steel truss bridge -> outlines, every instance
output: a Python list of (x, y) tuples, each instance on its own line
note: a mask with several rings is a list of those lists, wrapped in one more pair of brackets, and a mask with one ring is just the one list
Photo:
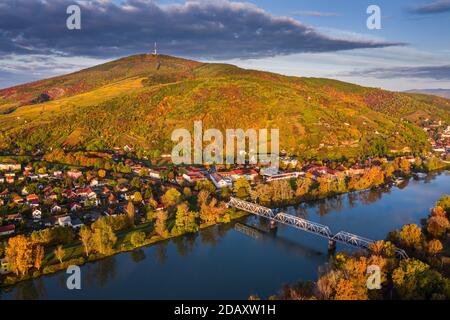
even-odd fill
[[(276, 213), (271, 209), (254, 203), (231, 197), (227, 205), (256, 215), (262, 217), (266, 218), (272, 221), (284, 224), (304, 231), (309, 232), (328, 239), (329, 241), (329, 247), (334, 248), (337, 241), (341, 243), (368, 250), (370, 245), (376, 241), (343, 231), (333, 234), (328, 226), (314, 222), (295, 216), (287, 214), (282, 212)], [(396, 252), (397, 256), (403, 259), (408, 257), (404, 250), (396, 248)]]

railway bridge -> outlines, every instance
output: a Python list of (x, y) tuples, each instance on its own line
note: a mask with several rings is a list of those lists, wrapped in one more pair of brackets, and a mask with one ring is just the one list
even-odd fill
[[(256, 215), (262, 217), (269, 219), (273, 223), (281, 223), (328, 239), (328, 250), (334, 250), (336, 246), (336, 242), (339, 242), (359, 248), (368, 250), (370, 245), (375, 242), (375, 241), (347, 232), (343, 231), (333, 234), (328, 226), (311, 221), (295, 216), (281, 212), (276, 213), (271, 209), (254, 203), (231, 197), (227, 205)], [(408, 257), (404, 250), (396, 248), (396, 252), (397, 256), (403, 259)]]

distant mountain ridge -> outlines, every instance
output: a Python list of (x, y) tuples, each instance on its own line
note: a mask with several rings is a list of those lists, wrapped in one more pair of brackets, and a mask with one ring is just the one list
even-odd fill
[(390, 150), (418, 152), (429, 149), (426, 133), (416, 125), (421, 119), (430, 118), (450, 122), (450, 100), (434, 96), (394, 92), (365, 87), (330, 79), (291, 77), (268, 72), (242, 69), (228, 64), (205, 63), (162, 55), (141, 54), (123, 58), (70, 74), (0, 90), (0, 149), (18, 149), (28, 152), (39, 147), (45, 149), (53, 148), (102, 150), (129, 145), (139, 150), (160, 153), (170, 152), (172, 148), (171, 133), (176, 128), (192, 129), (194, 120), (203, 120), (203, 128), (216, 128), (223, 131), (228, 128), (280, 128), (280, 149), (307, 158), (330, 158), (353, 157), (371, 154), (384, 154)]
[(434, 95), (445, 98), (450, 99), (450, 89), (411, 89), (413, 90), (408, 90), (404, 92), (413, 93), (418, 93), (425, 94)]

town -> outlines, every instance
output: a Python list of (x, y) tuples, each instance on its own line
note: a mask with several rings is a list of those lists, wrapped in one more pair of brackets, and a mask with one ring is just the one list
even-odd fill
[[(172, 165), (170, 155), (163, 155), (155, 160), (138, 156), (130, 145), (102, 152), (52, 150), (43, 155), (38, 152), (29, 156), (3, 156), (0, 165), (0, 236), (1, 244), (0, 258), (9, 245), (8, 239), (22, 235), (43, 244), (43, 252), (56, 247), (53, 257), (59, 256), (61, 264), (64, 256), (63, 246), (75, 243), (80, 239), (84, 246), (86, 255), (95, 250), (93, 244), (84, 239), (82, 234), (92, 232), (91, 239), (102, 219), (112, 226), (112, 239), (119, 232), (126, 234), (139, 233), (139, 240), (134, 240), (131, 248), (169, 237), (195, 231), (202, 227), (229, 221), (240, 215), (224, 205), (231, 195), (269, 206), (284, 206), (327, 196), (369, 188), (388, 183), (401, 183), (403, 176), (448, 167), (450, 128), (442, 129), (442, 124), (427, 123), (424, 129), (429, 135), (434, 150), (427, 155), (403, 155), (395, 157), (376, 157), (351, 161), (304, 161), (287, 155), (282, 150), (278, 170), (266, 163), (233, 165)], [(7, 275), (13, 271), (6, 258), (1, 258), (0, 274)], [(114, 253), (113, 243), (109, 249), (95, 249), (100, 256)]]

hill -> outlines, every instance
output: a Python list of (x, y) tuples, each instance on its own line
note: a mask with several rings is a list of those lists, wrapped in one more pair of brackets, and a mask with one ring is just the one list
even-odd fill
[(412, 89), (414, 90), (409, 90), (405, 92), (412, 93), (419, 93), (424, 94), (433, 95), (445, 98), (450, 99), (450, 89)]
[(192, 129), (194, 120), (202, 120), (204, 128), (217, 128), (221, 130), (228, 128), (279, 128), (281, 148), (293, 154), (308, 158), (316, 157), (325, 158), (352, 157), (398, 150), (418, 152), (429, 148), (426, 135), (416, 124), (422, 119), (429, 118), (450, 122), (450, 100), (429, 96), (405, 93), (397, 93), (326, 79), (290, 77), (266, 72), (242, 69), (232, 65), (203, 63), (167, 56), (135, 55), (70, 74), (6, 89), (0, 90), (0, 140), (2, 150), (19, 149), (26, 152), (40, 148), (53, 148), (101, 150), (130, 145), (154, 155), (171, 150), (173, 144), (170, 140), (172, 130), (176, 128)]

